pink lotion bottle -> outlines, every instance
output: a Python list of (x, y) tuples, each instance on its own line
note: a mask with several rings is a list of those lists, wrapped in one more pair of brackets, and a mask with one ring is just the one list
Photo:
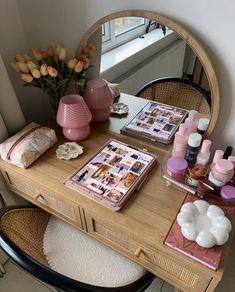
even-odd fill
[(216, 164), (218, 160), (223, 158), (224, 152), (224, 151), (219, 149), (217, 150), (216, 150), (214, 155), (213, 160), (210, 166), (210, 169), (212, 169), (212, 167)]
[(188, 117), (185, 121), (185, 125), (186, 124), (188, 128), (188, 132), (189, 134), (194, 133), (197, 131), (198, 124), (199, 120), (198, 115), (198, 111), (194, 110), (190, 110), (189, 113)]
[(202, 144), (201, 149), (198, 154), (196, 164), (203, 165), (207, 165), (209, 161), (210, 155), (211, 144), (212, 144), (210, 140), (206, 139), (205, 139)]
[(176, 132), (174, 139), (172, 154), (173, 157), (177, 157), (184, 158), (188, 142), (188, 128), (186, 124), (184, 123), (179, 126), (179, 128), (178, 132)]

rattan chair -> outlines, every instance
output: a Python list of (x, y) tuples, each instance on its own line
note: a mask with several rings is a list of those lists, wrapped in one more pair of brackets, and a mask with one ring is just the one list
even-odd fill
[(190, 110), (193, 109), (197, 110), (199, 113), (205, 116), (210, 116), (211, 103), (211, 99), (210, 94), (206, 92), (203, 88), (191, 81), (185, 79), (179, 78), (172, 78), (163, 78), (152, 81), (139, 90), (136, 96), (166, 104)]
[(155, 276), (148, 272), (131, 284), (119, 287), (104, 287), (91, 285), (74, 280), (51, 269), (43, 253), (43, 240), (45, 231), (50, 218), (50, 214), (38, 208), (30, 207), (8, 207), (1, 210), (0, 217), (0, 246), (16, 264), (40, 280), (54, 287), (59, 291), (74, 292), (120, 292), (143, 291), (151, 284)]

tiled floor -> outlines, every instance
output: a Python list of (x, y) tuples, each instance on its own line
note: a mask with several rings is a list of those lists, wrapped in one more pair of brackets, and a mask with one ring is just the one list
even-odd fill
[[(3, 265), (6, 271), (5, 277), (0, 278), (0, 291), (3, 292), (55, 292), (55, 289), (39, 281), (33, 277), (22, 270), (9, 260)], [(214, 292), (235, 292), (235, 279), (234, 275), (235, 267), (235, 240), (231, 251), (231, 255), (229, 259), (228, 265), (224, 275), (223, 279)], [(157, 278), (156, 278), (149, 288), (145, 292), (173, 292), (173, 287), (169, 284)]]

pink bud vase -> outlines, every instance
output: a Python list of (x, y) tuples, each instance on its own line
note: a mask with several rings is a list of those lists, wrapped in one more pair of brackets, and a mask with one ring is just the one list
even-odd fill
[(82, 96), (76, 95), (66, 95), (60, 99), (57, 115), (56, 119), (58, 124), (63, 128), (63, 134), (68, 140), (75, 141), (79, 141), (84, 139), (88, 136), (90, 132), (90, 128), (89, 124), (92, 118), (91, 113)]
[(107, 84), (104, 80), (96, 79), (87, 82), (85, 89), (84, 96), (85, 101), (90, 109), (92, 114), (92, 121), (99, 122), (106, 121), (109, 117), (111, 113), (111, 108), (110, 108), (113, 102), (113, 97), (109, 88)]

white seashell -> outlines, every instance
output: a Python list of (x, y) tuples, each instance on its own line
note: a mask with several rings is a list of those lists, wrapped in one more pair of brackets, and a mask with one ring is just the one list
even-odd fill
[(225, 244), (228, 240), (229, 238), (229, 234), (227, 230), (223, 228), (219, 227), (212, 227), (210, 230), (211, 234), (213, 234), (214, 235), (216, 239), (216, 243), (217, 245), (221, 245)]
[(71, 160), (69, 159), (76, 158), (83, 153), (83, 147), (75, 142), (67, 142), (61, 145), (60, 145), (56, 151), (56, 155), (58, 159)]
[(216, 217), (222, 215), (224, 216), (224, 213), (222, 209), (217, 206), (213, 205), (210, 205), (207, 211), (207, 216), (210, 218)]
[(222, 215), (220, 216), (218, 216), (212, 219), (212, 223), (214, 227), (223, 228), (227, 230), (227, 232), (230, 232), (232, 230), (232, 226), (230, 220), (226, 217)]
[(198, 215), (199, 211), (198, 213), (197, 207), (191, 202), (187, 202), (189, 203), (185, 203), (181, 208), (181, 212), (184, 212), (189, 213), (193, 215)]
[(202, 247), (206, 248), (210, 248), (214, 246), (216, 243), (216, 239), (214, 235), (209, 231), (202, 230), (204, 231), (200, 231), (196, 238), (196, 242)]
[(177, 215), (177, 223), (181, 226), (186, 223), (193, 223), (193, 215), (191, 213), (181, 212)]
[(194, 241), (196, 239), (197, 235), (197, 231), (195, 227), (195, 224), (191, 223), (186, 223), (184, 224), (183, 224), (181, 228), (181, 233), (182, 231), (183, 236), (189, 240), (193, 240)]
[(209, 203), (203, 200), (197, 200), (193, 203), (197, 208), (199, 213), (202, 214), (206, 214), (207, 211), (210, 205), (209, 204)]

